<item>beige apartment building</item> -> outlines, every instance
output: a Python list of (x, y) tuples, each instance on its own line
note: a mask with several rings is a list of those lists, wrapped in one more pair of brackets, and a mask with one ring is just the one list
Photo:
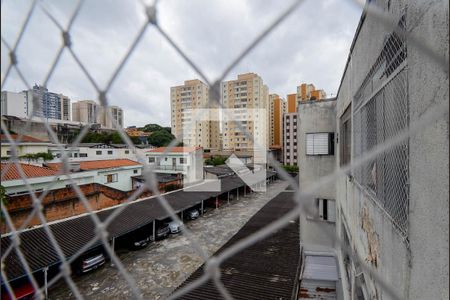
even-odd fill
[[(171, 95), (171, 129), (172, 133), (177, 139), (182, 140), (185, 146), (199, 146), (205, 149), (220, 149), (220, 136), (219, 117), (216, 105), (209, 105), (209, 89), (208, 85), (197, 79), (185, 81), (183, 85), (171, 87), (170, 93)], [(200, 109), (209, 109), (214, 107), (215, 109), (197, 115)]]
[[(269, 92), (261, 77), (254, 73), (239, 74), (237, 80), (226, 81), (221, 83), (221, 100), (225, 109), (233, 109), (233, 116), (223, 115), (222, 128), (222, 141), (223, 149), (236, 151), (243, 150), (252, 150), (255, 142), (266, 150), (269, 143), (270, 134), (269, 133)], [(245, 130), (245, 133), (240, 130), (237, 121), (240, 121)], [(250, 139), (246, 134), (246, 132), (251, 135)], [(256, 109), (263, 109), (264, 111), (256, 111)]]
[(270, 94), (269, 97), (269, 148), (275, 149), (278, 148), (282, 148), (283, 142), (283, 116), (287, 111), (287, 105), (285, 100), (276, 94)]
[(316, 89), (314, 85), (310, 84), (302, 83), (297, 88), (297, 100), (300, 101), (320, 100), (326, 98), (326, 93), (321, 89)]
[(105, 111), (101, 105), (92, 100), (82, 100), (72, 104), (72, 120), (76, 122), (80, 122), (90, 124), (100, 124), (102, 128), (115, 128), (115, 122), (121, 127), (123, 127), (123, 111), (120, 107), (116, 106), (108, 106), (107, 109), (111, 114), (111, 115)]

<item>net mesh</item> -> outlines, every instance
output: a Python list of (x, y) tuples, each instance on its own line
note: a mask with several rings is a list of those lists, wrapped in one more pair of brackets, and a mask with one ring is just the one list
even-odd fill
[[(355, 158), (350, 165), (343, 166), (328, 176), (324, 177), (310, 187), (300, 190), (298, 186), (270, 154), (268, 160), (282, 179), (288, 181), (295, 189), (296, 209), (212, 258), (208, 258), (207, 254), (189, 231), (184, 231), (192, 247), (206, 262), (205, 275), (177, 291), (172, 298), (183, 295), (211, 278), (216, 285), (218, 290), (225, 299), (233, 298), (218, 277), (221, 262), (287, 224), (292, 218), (309, 210), (301, 200), (319, 190), (322, 185), (331, 183), (338, 177), (351, 170), (357, 183), (369, 193), (390, 218), (403, 236), (408, 234), (409, 157), (408, 144), (409, 136), (439, 118), (447, 111), (448, 107), (437, 107), (415, 124), (409, 124), (407, 84), (407, 59), (406, 38), (439, 66), (446, 65), (445, 60), (419, 40), (407, 33), (404, 18), (393, 25), (392, 17), (370, 4), (365, 10), (378, 20), (381, 26), (391, 26), (393, 32), (385, 42), (378, 58), (354, 98), (353, 106), (353, 149)], [(2, 176), (14, 165), (28, 189), (32, 200), (32, 210), (19, 229), (15, 227), (3, 202), (1, 208), (5, 223), (11, 233), (9, 246), (5, 247), (1, 257), (2, 266), (1, 275), (6, 288), (12, 295), (12, 290), (4, 267), (10, 254), (14, 252), (40, 298), (45, 298), (45, 290), (33, 277), (33, 263), (20, 246), (26, 235), (22, 231), (34, 218), (38, 218), (61, 264), (58, 273), (48, 282), (49, 287), (62, 278), (77, 298), (83, 298), (83, 293), (72, 278), (70, 265), (88, 249), (101, 244), (137, 299), (142, 299), (142, 294), (133, 278), (125, 268), (113, 249), (108, 227), (127, 206), (123, 205), (105, 218), (100, 219), (69, 171), (69, 160), (63, 146), (66, 140), (58, 140), (58, 130), (42, 118), (52, 143), (56, 144), (63, 154), (61, 158), (64, 166), (59, 175), (66, 175), (73, 190), (88, 213), (88, 221), (95, 225), (95, 235), (88, 238), (84, 246), (69, 255), (59, 244), (42, 211), (42, 202), (51, 189), (52, 183), (42, 193), (36, 193), (18, 161), (17, 141), (21, 140), (22, 134), (16, 139), (11, 136), (8, 124), (2, 118), (1, 127), (11, 145), (11, 157), (1, 172)], [(82, 9), (84, 1), (78, 1), (71, 14), (67, 24), (61, 24), (48, 3), (34, 0), (30, 4), (23, 24), (12, 45), (2, 37), (1, 41), (8, 51), (8, 64), (2, 78), (1, 89), (14, 71), (28, 90), (32, 90), (25, 73), (21, 71), (19, 52), (24, 33), (29, 29), (29, 21), (38, 9), (44, 12), (59, 31), (62, 42), (40, 85), (46, 87), (51, 80), (64, 53), (70, 55), (97, 93), (99, 103), (105, 108), (109, 106), (108, 93), (142, 40), (145, 32), (151, 27), (159, 33), (161, 39), (166, 40), (181, 57), (209, 87), (211, 101), (220, 103), (220, 83), (237, 65), (292, 13), (300, 7), (303, 1), (293, 1), (283, 12), (231, 61), (217, 80), (211, 81), (205, 76), (201, 66), (197, 64), (186, 54), (172, 37), (159, 26), (157, 15), (158, 2), (150, 4), (140, 3), (147, 19), (141, 26), (125, 54), (117, 65), (104, 86), (100, 85), (74, 50), (71, 32)], [(159, 202), (172, 218), (180, 220), (164, 194), (160, 196), (156, 183), (155, 173), (151, 166), (144, 164), (145, 184), (136, 190), (125, 202), (129, 203), (140, 197), (146, 188), (156, 194)], [(113, 122), (115, 128), (130, 149), (136, 148), (120, 124), (116, 123), (110, 111), (105, 109)], [(390, 294), (397, 297), (391, 284), (373, 274), (373, 278)], [(70, 146), (75, 148), (88, 132), (88, 128), (83, 128)], [(33, 110), (38, 112), (40, 104), (38, 93), (33, 93)], [(348, 255), (355, 256), (354, 252), (338, 239), (337, 244), (341, 246)], [(180, 141), (174, 140), (164, 151), (168, 152)], [(238, 124), (242, 132), (251, 138), (244, 125)], [(138, 157), (139, 161), (144, 162), (146, 157)], [(352, 257), (356, 261), (361, 261), (360, 257)], [(212, 107), (218, 104), (210, 102)], [(31, 121), (26, 125), (31, 128)]]

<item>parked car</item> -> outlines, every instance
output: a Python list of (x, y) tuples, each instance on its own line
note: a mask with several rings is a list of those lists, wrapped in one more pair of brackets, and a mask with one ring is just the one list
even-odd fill
[[(35, 299), (35, 290), (31, 283), (27, 282), (17, 287), (12, 287), (15, 299), (22, 300), (30, 300)], [(14, 299), (7, 291), (7, 290), (2, 288), (1, 293), (1, 299), (4, 300), (9, 300)]]
[(157, 228), (156, 233), (156, 240), (160, 240), (165, 238), (169, 235), (170, 231), (170, 228), (168, 224), (163, 224), (163, 225)]
[(185, 225), (181, 222), (177, 221), (174, 220), (170, 222), (169, 221), (168, 225), (170, 229), (170, 233), (173, 234), (175, 234), (181, 232), (182, 228)]
[(153, 238), (150, 236), (138, 236), (131, 238), (129, 246), (129, 248), (132, 250), (136, 250), (144, 248), (150, 244), (152, 242)]
[(106, 261), (103, 251), (93, 251), (81, 256), (76, 262), (74, 266), (76, 274), (80, 275), (96, 269), (103, 265)]
[(191, 220), (197, 219), (199, 216), (199, 211), (196, 209), (191, 209), (185, 212), (186, 219)]

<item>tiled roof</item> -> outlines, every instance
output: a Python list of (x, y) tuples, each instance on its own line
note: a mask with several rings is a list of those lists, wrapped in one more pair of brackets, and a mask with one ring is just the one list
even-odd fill
[[(76, 162), (80, 164), (80, 170), (84, 171), (89, 170), (104, 169), (121, 167), (128, 166), (136, 166), (141, 165), (140, 163), (132, 160), (126, 159), (114, 159), (110, 160), (102, 160), (84, 161)], [(62, 163), (47, 163), (48, 167), (54, 170), (58, 170), (62, 169)]]
[[(29, 142), (44, 143), (45, 141), (29, 136), (23, 134), (19, 141), (22, 142)], [(1, 142), (4, 143), (8, 143), (10, 142), (8, 138), (7, 138), (5, 134), (1, 134)], [(15, 134), (11, 134), (11, 138), (16, 141), (18, 141), (19, 135)]]
[[(197, 150), (201, 149), (201, 147), (171, 147), (167, 153), (178, 153), (193, 152)], [(168, 147), (160, 147), (148, 151), (146, 152), (159, 153), (163, 153), (166, 149)]]
[[(58, 172), (49, 168), (32, 165), (21, 163), (19, 163), (25, 175), (29, 178), (36, 177), (40, 177), (56, 175)], [(1, 163), (1, 170), (2, 174), (1, 179), (2, 181), (13, 180), (21, 179), (22, 178), (19, 173), (17, 166), (13, 163)], [(3, 175), (3, 173), (6, 168), (7, 170)]]

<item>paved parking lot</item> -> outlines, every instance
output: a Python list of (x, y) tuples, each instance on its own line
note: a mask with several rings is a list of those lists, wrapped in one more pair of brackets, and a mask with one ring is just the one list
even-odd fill
[[(166, 239), (152, 244), (144, 249), (136, 251), (120, 251), (118, 255), (124, 266), (137, 283), (145, 299), (164, 299), (193, 272), (204, 262), (195, 251), (186, 237), (181, 234), (170, 236)], [(269, 186), (266, 193), (253, 193), (230, 203), (218, 209), (213, 209), (197, 220), (187, 222), (186, 226), (190, 229), (205, 251), (210, 255), (214, 253), (234, 235), (248, 220), (252, 216), (271, 199), (287, 187), (287, 183), (283, 181), (277, 181)], [(82, 276), (73, 278), (80, 291), (86, 299), (132, 299), (132, 294), (125, 280), (116, 268), (107, 263), (104, 267)], [(73, 294), (67, 287), (64, 282), (60, 282), (49, 290), (49, 299), (66, 299), (74, 298)]]

